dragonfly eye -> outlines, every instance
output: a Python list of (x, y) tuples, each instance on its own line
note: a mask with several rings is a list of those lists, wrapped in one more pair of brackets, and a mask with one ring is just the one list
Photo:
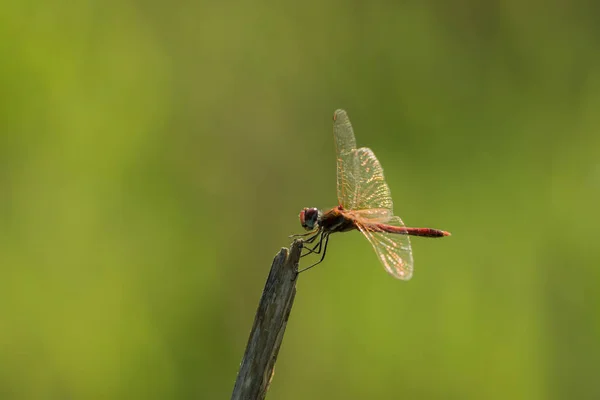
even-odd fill
[(301, 225), (307, 230), (313, 230), (318, 223), (318, 217), (319, 213), (317, 208), (304, 208), (299, 214)]

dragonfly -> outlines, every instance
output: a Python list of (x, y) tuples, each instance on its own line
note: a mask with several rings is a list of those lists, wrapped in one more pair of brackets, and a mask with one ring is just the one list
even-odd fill
[(435, 238), (450, 236), (450, 232), (429, 228), (416, 228), (406, 227), (400, 218), (394, 214), (391, 192), (384, 176), (382, 167), (372, 150), (366, 147), (356, 148), (356, 141), (353, 129), (347, 114), (344, 110), (336, 110), (333, 117), (333, 126), (337, 163), (337, 188), (338, 206), (325, 211), (314, 207), (302, 209), (299, 216), (302, 227), (309, 232), (291, 237), (309, 237), (302, 241), (311, 245), (303, 247), (306, 251), (302, 256), (313, 254), (321, 254), (320, 260), (298, 272), (305, 271), (321, 263), (325, 258), (329, 237), (333, 233), (357, 230), (370, 242), (385, 270), (395, 278), (409, 280), (413, 274), (413, 259), (410, 236), (417, 236)]

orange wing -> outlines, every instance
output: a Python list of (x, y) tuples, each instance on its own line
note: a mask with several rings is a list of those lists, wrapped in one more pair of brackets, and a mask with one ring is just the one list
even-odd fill
[(353, 208), (354, 199), (356, 194), (356, 180), (358, 165), (358, 160), (354, 133), (346, 112), (343, 110), (336, 110), (333, 117), (334, 123), (334, 137), (336, 150), (337, 168), (337, 193), (339, 205), (348, 210)]
[(367, 148), (356, 149), (356, 143), (352, 127), (345, 111), (337, 110), (334, 115), (334, 134), (336, 146), (337, 162), (337, 191), (339, 204), (344, 208), (346, 213), (354, 218), (358, 228), (370, 242), (387, 272), (399, 279), (407, 280), (412, 277), (413, 269), (413, 260), (410, 240), (408, 235), (390, 233), (379, 230), (373, 224), (378, 223), (401, 227), (405, 226), (399, 217), (393, 215), (393, 203), (390, 190), (385, 180), (381, 165), (371, 149)]
[(371, 149), (363, 147), (357, 150), (358, 166), (355, 179), (356, 193), (354, 199), (353, 209), (357, 210), (380, 209), (388, 210), (390, 216), (393, 216), (393, 203), (390, 190), (386, 182), (381, 165)]
[(356, 149), (356, 142), (352, 126), (346, 112), (338, 109), (334, 114), (334, 136), (336, 149), (337, 167), (337, 192), (339, 204), (346, 210), (352, 210), (375, 209), (379, 208), (389, 210), (390, 217), (392, 214), (393, 204), (390, 191), (385, 181), (382, 167), (372, 151), (367, 148)]
[[(376, 230), (369, 226), (372, 220), (361, 223), (359, 219), (356, 223), (359, 229), (364, 235), (373, 247), (379, 259), (388, 273), (396, 278), (404, 280), (408, 280), (412, 277), (413, 271), (413, 258), (409, 235), (390, 233)], [(404, 224), (398, 216), (393, 216), (384, 223), (394, 226), (404, 227)], [(377, 221), (379, 224), (384, 222)]]

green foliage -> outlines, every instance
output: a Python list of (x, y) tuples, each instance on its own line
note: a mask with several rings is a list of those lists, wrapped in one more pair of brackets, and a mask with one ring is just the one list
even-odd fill
[(289, 242), (286, 235), (302, 231), (296, 215), (303, 206), (335, 206), (335, 165), (330, 119), (336, 107), (348, 110), (360, 146), (371, 147), (383, 165), (394, 196), (396, 211), (408, 225), (448, 229), (454, 236), (440, 240), (414, 238), (415, 276), (408, 284), (385, 274), (367, 242), (357, 232), (332, 236), (327, 261), (302, 277), (269, 396), (276, 399), (370, 398), (493, 399), (599, 398), (600, 388), (595, 375), (600, 358), (600, 252), (596, 237), (600, 213), (600, 59), (596, 5), (562, 0), (536, 7), (524, 2), (331, 2), (327, 3), (207, 2), (169, 3), (128, 1), (108, 3), (8, 2), (0, 16), (0, 393), (1, 399), (227, 398), (230, 394), (260, 294), (274, 254)]

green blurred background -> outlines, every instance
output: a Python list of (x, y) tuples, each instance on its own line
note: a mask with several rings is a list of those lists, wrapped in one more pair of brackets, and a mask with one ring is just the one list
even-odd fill
[(302, 232), (297, 216), (303, 206), (336, 206), (334, 150), (330, 119), (336, 107), (348, 110), (360, 146), (370, 146), (381, 160), (395, 200), (395, 209), (408, 225), (450, 230), (454, 236), (442, 240), (414, 239), (415, 275), (408, 283), (387, 276), (367, 241), (356, 232), (332, 237), (326, 262), (302, 277), (268, 397), (274, 399), (600, 399), (600, 250), (595, 236), (600, 222), (600, 6), (590, 1), (317, 2), (213, 1), (170, 3), (127, 0), (107, 2), (5, 2), (0, 20), (0, 399), (222, 399), (230, 396), (258, 302), (274, 254), (289, 242), (287, 235)]

